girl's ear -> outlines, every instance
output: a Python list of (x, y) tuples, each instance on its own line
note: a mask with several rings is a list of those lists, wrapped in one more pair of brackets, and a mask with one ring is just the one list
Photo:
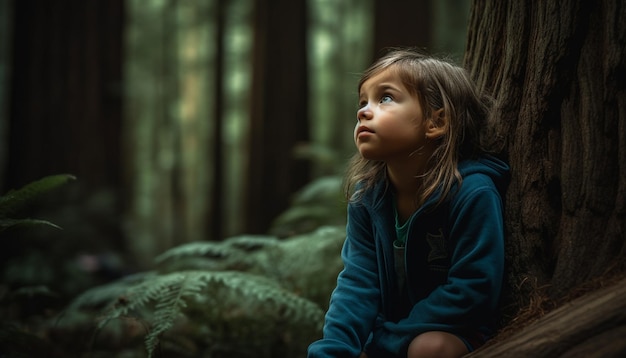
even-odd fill
[(433, 112), (431, 116), (427, 121), (426, 132), (426, 138), (432, 140), (438, 139), (443, 136), (448, 132), (449, 126), (449, 120), (445, 113), (443, 107)]

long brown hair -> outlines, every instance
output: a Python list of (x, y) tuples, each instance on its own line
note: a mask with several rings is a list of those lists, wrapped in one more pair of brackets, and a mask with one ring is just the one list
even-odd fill
[[(423, 181), (422, 191), (416, 194), (417, 203), (421, 205), (438, 190), (441, 190), (440, 203), (448, 196), (455, 184), (461, 184), (462, 179), (456, 166), (461, 159), (473, 157), (488, 151), (486, 135), (490, 118), (492, 100), (488, 95), (481, 93), (470, 79), (467, 71), (447, 60), (426, 55), (414, 49), (391, 49), (388, 53), (377, 60), (363, 73), (358, 84), (359, 91), (365, 81), (385, 70), (395, 70), (405, 86), (417, 99), (422, 107), (425, 119), (431, 117), (433, 112), (443, 108), (443, 112), (448, 121), (448, 132), (438, 139), (438, 144), (429, 161), (427, 172), (421, 177)], [(363, 193), (385, 178), (386, 166), (384, 162), (364, 159), (357, 152), (347, 168), (344, 186), (346, 197), (352, 201), (358, 201)]]

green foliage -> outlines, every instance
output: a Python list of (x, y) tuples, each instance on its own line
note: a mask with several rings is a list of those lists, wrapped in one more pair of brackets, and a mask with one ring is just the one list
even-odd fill
[(157, 276), (157, 272), (144, 272), (127, 276), (115, 281), (94, 287), (87, 290), (76, 297), (72, 301), (66, 308), (66, 313), (71, 313), (84, 308), (101, 308), (110, 306), (116, 303), (117, 299), (121, 302), (125, 301), (124, 297), (135, 287), (144, 282), (148, 282), (153, 278)]
[(45, 177), (41, 179), (30, 183), (17, 190), (12, 190), (0, 197), (0, 232), (9, 228), (22, 226), (47, 225), (58, 228), (58, 226), (48, 221), (44, 220), (26, 218), (22, 219), (13, 218), (14, 215), (18, 215), (29, 205), (43, 194), (48, 192), (66, 183), (71, 180), (76, 180), (74, 176), (67, 174), (59, 174)]
[[(37, 311), (40, 333), (33, 334), (32, 339), (43, 338), (43, 349), (62, 347), (64, 356), (81, 356), (87, 351), (94, 357), (116, 355), (147, 356), (208, 357), (305, 357), (308, 344), (320, 336), (325, 306), (341, 266), (339, 251), (345, 235), (344, 224), (334, 226), (323, 226), (309, 232), (282, 238), (277, 235), (241, 235), (218, 242), (208, 241), (193, 242), (173, 248), (156, 257), (154, 270), (131, 275), (88, 289), (75, 297), (57, 317), (42, 317), (43, 310)], [(64, 284), (53, 282), (50, 270), (44, 267), (46, 252), (10, 259), (3, 275), (19, 287), (27, 276), (30, 287), (14, 291), (2, 301), (7, 305), (6, 312), (25, 306), (25, 302), (58, 302), (64, 298), (45, 287), (59, 288)], [(337, 180), (328, 178), (302, 190), (294, 199), (294, 204), (302, 208), (323, 203), (322, 192), (331, 197), (336, 194)], [(4, 331), (5, 337), (29, 338), (22, 334), (29, 330), (16, 330), (7, 326)], [(345, 219), (340, 215), (328, 215), (329, 221)], [(280, 221), (291, 228), (287, 231), (294, 232), (291, 220)], [(16, 352), (27, 352), (26, 347), (15, 345)], [(36, 191), (25, 191), (24, 199)], [(20, 321), (16, 314), (12, 320)]]
[(202, 241), (185, 244), (175, 247), (156, 257), (155, 262), (162, 263), (171, 260), (179, 260), (186, 257), (194, 256), (198, 256), (216, 258), (223, 258), (235, 255), (240, 251), (255, 251), (263, 248), (274, 247), (279, 243), (278, 238), (271, 236), (264, 236), (246, 235), (232, 238), (222, 242), (208, 241)]
[(317, 179), (308, 184), (296, 193), (293, 198), (290, 207), (278, 216), (273, 222), (270, 229), (271, 234), (281, 237), (286, 237), (310, 232), (322, 226), (333, 225), (345, 225), (346, 219), (345, 201), (343, 200), (342, 185), (342, 178), (339, 176), (326, 176)]
[(340, 251), (345, 238), (345, 224), (334, 226), (322, 226), (310, 232), (281, 239), (271, 236), (252, 236), (248, 235), (229, 238), (221, 242), (203, 241), (186, 244), (169, 250), (158, 257), (159, 271), (164, 272), (172, 272), (186, 270), (236, 270), (261, 275), (279, 282), (281, 286), (314, 302), (323, 309), (327, 306), (329, 294), (336, 283), (336, 276), (342, 267)]
[(282, 239), (271, 236), (246, 235), (229, 238), (220, 242), (194, 242), (172, 248), (156, 258), (156, 270), (133, 275), (86, 291), (74, 299), (66, 309), (62, 321), (67, 326), (76, 327), (84, 323), (85, 314), (98, 317), (97, 332), (90, 349), (95, 350), (99, 347), (109, 347), (120, 337), (135, 337), (142, 339), (149, 356), (238, 357), (304, 357), (308, 344), (321, 335), (324, 311), (330, 293), (336, 282), (336, 275), (342, 266), (339, 254), (345, 235), (343, 227), (326, 226), (309, 233)]
[(264, 277), (243, 272), (229, 271), (181, 271), (164, 274), (158, 274), (151, 272), (124, 279), (91, 289), (76, 298), (67, 308), (66, 315), (91, 307), (105, 307), (97, 329), (103, 329), (111, 320), (128, 317), (136, 317), (149, 322), (150, 329), (145, 337), (145, 344), (149, 357), (153, 356), (164, 334), (176, 325), (177, 320), (190, 321), (211, 333), (215, 340), (222, 341), (228, 337), (220, 336), (219, 328), (223, 326), (227, 316), (232, 321), (232, 312), (236, 312), (248, 320), (263, 324), (274, 322), (287, 322), (287, 326), (291, 328), (304, 325), (312, 326), (314, 331), (320, 328), (324, 313), (317, 305), (284, 289), (275, 281)]
[[(46, 281), (51, 275), (50, 271), (45, 269), (42, 258), (43, 254), (34, 250), (28, 245), (27, 255), (15, 257), (11, 245), (17, 243), (25, 246), (24, 240), (12, 240), (3, 248), (0, 275), (2, 279), (0, 286), (0, 356), (15, 357), (24, 357), (45, 356), (49, 351), (51, 344), (40, 336), (29, 326), (59, 301), (59, 294), (50, 290), (42, 281)], [(18, 229), (44, 225), (60, 229), (60, 227), (47, 220), (28, 218), (19, 218), (40, 198), (45, 194), (77, 178), (68, 174), (61, 174), (44, 177), (36, 181), (29, 183), (18, 189), (10, 191), (0, 197), (0, 233), (4, 233)]]
[(57, 297), (58, 295), (57, 293), (50, 290), (47, 286), (41, 285), (35, 286), (28, 286), (19, 288), (14, 291), (8, 296), (16, 298), (31, 297)]
[(173, 248), (158, 256), (155, 260), (161, 272), (171, 272), (185, 270), (216, 270), (220, 271), (233, 270), (266, 275), (271, 268), (276, 266), (279, 258), (275, 257), (280, 242), (275, 236), (243, 235), (220, 241), (201, 241), (189, 243)]

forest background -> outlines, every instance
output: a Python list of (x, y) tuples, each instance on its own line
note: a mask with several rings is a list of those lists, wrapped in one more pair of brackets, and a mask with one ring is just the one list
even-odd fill
[(105, 229), (116, 238), (106, 237), (101, 241), (116, 242), (142, 265), (172, 245), (198, 240), (217, 240), (234, 235), (267, 233), (273, 220), (288, 207), (293, 194), (308, 182), (327, 175), (339, 175), (354, 149), (352, 139), (358, 74), (387, 46), (415, 46), (461, 59), (464, 48), (469, 4), (465, 1), (288, 1), (164, 1), (3, 1), (0, 99), (0, 138), (0, 186), (5, 192), (47, 175), (63, 173), (75, 174), (78, 204), (112, 212), (116, 217)]
[[(18, 214), (46, 220), (62, 228), (21, 227), (3, 231), (2, 261), (3, 343), (17, 353), (35, 350), (62, 355), (100, 352), (98, 343), (76, 345), (76, 340), (56, 336), (75, 336), (77, 330), (100, 331), (67, 313), (66, 305), (82, 293), (155, 268), (155, 260), (175, 248), (196, 242), (220, 242), (230, 238), (283, 238), (307, 233), (328, 225), (341, 228), (345, 221), (345, 206), (339, 188), (344, 166), (354, 151), (352, 136), (356, 113), (356, 84), (360, 73), (387, 47), (412, 46), (462, 62), (470, 5), (468, 1), (292, 0), (92, 0), (0, 0), (0, 186), (3, 194), (56, 174), (70, 182), (40, 196)], [(315, 329), (290, 349), (299, 349), (318, 334), (320, 313), (316, 311)], [(98, 293), (100, 303), (123, 296), (118, 289)], [(299, 194), (316, 198), (302, 208), (290, 211)], [(161, 338), (162, 321), (142, 319)], [(103, 350), (107, 353), (124, 351), (124, 344), (118, 342)], [(59, 311), (71, 318), (48, 327), (48, 320), (58, 318)], [(327, 288), (316, 295), (322, 309), (328, 299)], [(331, 265), (328, 281), (332, 284), (338, 268)], [(341, 230), (330, 232), (334, 242), (341, 242)], [(215, 357), (219, 351), (214, 342), (206, 345)], [(115, 327), (118, 336), (130, 336), (125, 328)], [(339, 256), (334, 245), (325, 261)], [(148, 341), (150, 355), (159, 342)], [(217, 249), (204, 247), (201, 256)], [(224, 334), (213, 337), (224, 345)], [(259, 350), (253, 343), (249, 349), (258, 354)]]
[(353, 149), (351, 136), (355, 113), (355, 85), (359, 73), (387, 46), (414, 46), (449, 56), (466, 66), (479, 85), (497, 96), (495, 138), (514, 171), (505, 201), (509, 293), (504, 297), (503, 330), (478, 356), (622, 356), (626, 351), (625, 281), (626, 163), (626, 8), (617, 0), (505, 1), (438, 1), (326, 0), (86, 1), (0, 0), (0, 185), (1, 275), (0, 296), (0, 353), (9, 356), (160, 356), (195, 357), (302, 356), (307, 344), (319, 335), (324, 310), (341, 264), (338, 254), (344, 236), (345, 204), (339, 191), (342, 170)]

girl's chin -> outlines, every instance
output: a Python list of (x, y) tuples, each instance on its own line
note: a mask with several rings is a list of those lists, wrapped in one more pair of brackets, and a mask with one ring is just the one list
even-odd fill
[(360, 150), (359, 153), (363, 159), (370, 160), (379, 160), (378, 156), (375, 155), (375, 153), (367, 152), (369, 151), (364, 151)]

